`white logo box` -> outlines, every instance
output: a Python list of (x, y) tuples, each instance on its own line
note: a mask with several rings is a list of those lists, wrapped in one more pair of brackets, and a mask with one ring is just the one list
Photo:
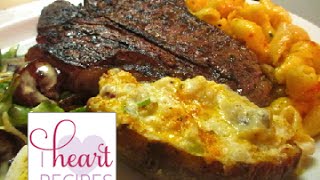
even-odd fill
[(28, 178), (34, 180), (70, 180), (74, 179), (81, 180), (111, 180), (116, 179), (116, 113), (29, 113), (28, 118)]

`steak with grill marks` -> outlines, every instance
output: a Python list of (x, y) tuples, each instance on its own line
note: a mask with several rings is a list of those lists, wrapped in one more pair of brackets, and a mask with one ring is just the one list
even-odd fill
[(255, 54), (246, 48), (244, 44), (233, 39), (214, 26), (210, 26), (190, 14), (184, 5), (184, 0), (157, 1), (153, 0), (110, 0), (106, 1), (94, 0), (85, 0), (84, 5), (75, 6), (65, 1), (57, 1), (42, 10), (38, 25), (37, 45), (30, 49), (26, 57), (28, 61), (40, 60), (46, 61), (59, 70), (60, 78), (58, 87), (62, 87), (58, 91), (66, 90), (91, 96), (98, 92), (98, 80), (100, 75), (108, 69), (116, 67), (132, 72), (140, 81), (153, 81), (166, 76), (171, 76), (185, 79), (200, 75), (220, 83), (224, 83), (242, 95), (246, 96), (253, 102), (261, 106), (267, 105), (271, 99), (272, 84), (262, 72)]

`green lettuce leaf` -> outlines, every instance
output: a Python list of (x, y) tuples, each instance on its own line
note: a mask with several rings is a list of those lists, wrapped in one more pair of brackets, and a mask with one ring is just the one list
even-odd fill
[(12, 47), (5, 53), (4, 54), (0, 53), (0, 60), (8, 59), (17, 57), (17, 52), (19, 47), (18, 45), (13, 47)]
[(82, 106), (84, 107), (80, 107), (72, 110), (69, 112), (87, 112), (88, 111), (86, 106)]
[(52, 101), (47, 100), (49, 101), (44, 101), (42, 102), (37, 106), (33, 108), (32, 108), (30, 112), (63, 112), (65, 111), (54, 102)]
[(8, 111), (9, 117), (10, 115), (11, 123), (15, 126), (17, 126), (26, 125), (28, 120), (28, 113), (31, 112), (64, 112), (64, 110), (58, 106), (55, 102), (51, 101), (47, 100), (49, 101), (44, 101), (42, 102), (37, 106), (33, 108), (26, 107), (14, 104), (12, 105)]
[(28, 114), (31, 110), (31, 108), (25, 107), (18, 105), (14, 104), (9, 110), (8, 113), (10, 117), (11, 123), (15, 126), (19, 126), (27, 124), (27, 120)]

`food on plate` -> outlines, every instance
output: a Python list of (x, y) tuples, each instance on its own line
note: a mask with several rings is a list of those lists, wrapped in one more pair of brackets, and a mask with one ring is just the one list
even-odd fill
[[(113, 2), (103, 1), (86, 1), (85, 6), (76, 6), (64, 1), (57, 1), (42, 10), (38, 26), (37, 45), (30, 49), (26, 57), (27, 61), (44, 61), (59, 70), (60, 76), (53, 75), (52, 79), (59, 79), (57, 89), (69, 90), (81, 94), (92, 96), (98, 92), (98, 78), (109, 68), (118, 67), (133, 73), (140, 80), (152, 81), (167, 76), (178, 77), (184, 79), (193, 77), (197, 75), (202, 75), (208, 79), (227, 84), (233, 89), (259, 105), (268, 105), (272, 97), (272, 83), (266, 78), (257, 62), (256, 56), (242, 44), (226, 35), (220, 30), (205, 23), (188, 13), (183, 0), (177, 1), (122, 1)], [(19, 91), (16, 96), (20, 104), (34, 105), (40, 102), (41, 98), (34, 98), (30, 100), (29, 94)], [(40, 89), (41, 94), (45, 95), (46, 91)]]
[(307, 33), (302, 28), (292, 24), (290, 15), (285, 9), (272, 3), (271, 0), (260, 0), (259, 3), (248, 3), (243, 0), (186, 0), (186, 4), (192, 14), (209, 23), (218, 26), (230, 35), (245, 42), (247, 46), (257, 54), (260, 62), (268, 65), (266, 69), (273, 77), (278, 84), (285, 85), (285, 89), (286, 95), (293, 101), (294, 107), (298, 109), (303, 118), (303, 122), (305, 129), (310, 135), (314, 136), (320, 133), (319, 113), (315, 113), (318, 109), (320, 102), (319, 98), (320, 92), (320, 62), (318, 57), (320, 56), (320, 45), (311, 41)]
[(213, 179), (217, 178), (234, 179), (284, 179), (292, 175), (301, 155), (301, 148), (306, 153), (313, 153), (313, 140), (302, 131), (301, 120), (292, 118), (296, 112), (292, 109), (282, 109), (278, 104), (271, 108), (260, 108), (246, 98), (239, 95), (225, 85), (218, 84), (213, 81), (207, 81), (204, 77), (199, 76), (183, 81), (177, 78), (166, 77), (151, 83), (147, 82), (141, 84), (131, 73), (116, 69), (112, 69), (101, 77), (99, 84), (100, 91), (98, 96), (90, 98), (87, 105), (90, 111), (99, 112), (117, 112), (117, 149), (119, 156), (142, 173), (156, 179)]
[[(209, 23), (219, 27), (229, 34), (238, 39), (245, 41), (247, 46), (257, 54), (260, 62), (268, 63), (273, 60), (269, 56), (269, 43), (275, 39), (274, 37), (277, 32), (280, 25), (283, 24), (289, 24), (296, 28), (291, 30), (301, 29), (291, 24), (291, 18), (288, 12), (281, 7), (274, 4), (269, 0), (260, 0), (259, 3), (249, 3), (244, 0), (186, 0), (186, 4), (192, 14)], [(272, 52), (273, 58), (275, 55)], [(283, 48), (278, 46), (279, 49)], [(286, 33), (290, 35), (290, 32)], [(275, 51), (279, 50), (275, 48)]]
[(0, 179), (1, 177), (1, 172), (4, 170), (1, 168), (5, 168), (6, 169), (4, 162), (7, 162), (12, 159), (11, 158), (15, 156), (23, 146), (25, 142), (23, 142), (17, 137), (11, 133), (9, 133), (5, 131), (2, 129), (0, 129), (0, 140), (1, 144), (0, 149)]
[[(26, 125), (26, 112), (63, 111), (114, 111), (118, 113), (118, 155), (128, 163), (150, 177), (157, 178), (186, 179), (190, 178), (207, 179), (213, 178), (236, 179), (283, 179), (293, 175), (302, 157), (312, 154), (314, 150), (314, 141), (305, 131), (314, 136), (319, 132), (314, 125), (319, 115), (317, 111), (319, 89), (317, 70), (319, 63), (314, 57), (318, 54), (318, 45), (310, 41), (304, 31), (293, 25), (287, 12), (265, 0), (256, 5), (249, 5), (240, 0), (192, 1), (176, 0), (161, 1), (129, 0), (106, 1), (100, 0), (85, 0), (83, 5), (75, 6), (68, 2), (59, 0), (43, 9), (38, 24), (37, 44), (29, 50), (25, 57), (27, 64), (18, 68), (11, 84), (3, 94), (0, 106), (2, 122), (7, 124), (13, 134), (19, 135), (19, 131), (12, 126)], [(195, 16), (217, 26), (212, 26), (196, 18)], [(263, 18), (253, 18), (256, 13)]]
[(28, 151), (27, 146), (24, 146), (18, 153), (15, 158), (10, 167), (8, 172), (5, 177), (5, 180), (27, 180), (28, 178)]

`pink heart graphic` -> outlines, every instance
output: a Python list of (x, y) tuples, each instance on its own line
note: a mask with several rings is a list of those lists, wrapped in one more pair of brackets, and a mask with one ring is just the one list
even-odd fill
[[(58, 153), (63, 155), (65, 158), (65, 162), (71, 154), (75, 154), (77, 158), (76, 160), (78, 160), (79, 156), (82, 155), (90, 155), (90, 162), (92, 161), (94, 152), (95, 153), (103, 158), (103, 154), (98, 150), (98, 146), (101, 144), (105, 144), (103, 139), (100, 137), (95, 135), (91, 135), (91, 136), (86, 137), (82, 143), (81, 142), (78, 137), (74, 137), (71, 142), (64, 147), (58, 150)], [(78, 166), (78, 165), (74, 167), (68, 167), (73, 173), (78, 174), (87, 174), (94, 170), (98, 164), (98, 162), (94, 161), (93, 165), (89, 167), (86, 166), (82, 167)], [(58, 144), (58, 148), (64, 145), (70, 140), (72, 136), (65, 136), (60, 139), (60, 140)]]

